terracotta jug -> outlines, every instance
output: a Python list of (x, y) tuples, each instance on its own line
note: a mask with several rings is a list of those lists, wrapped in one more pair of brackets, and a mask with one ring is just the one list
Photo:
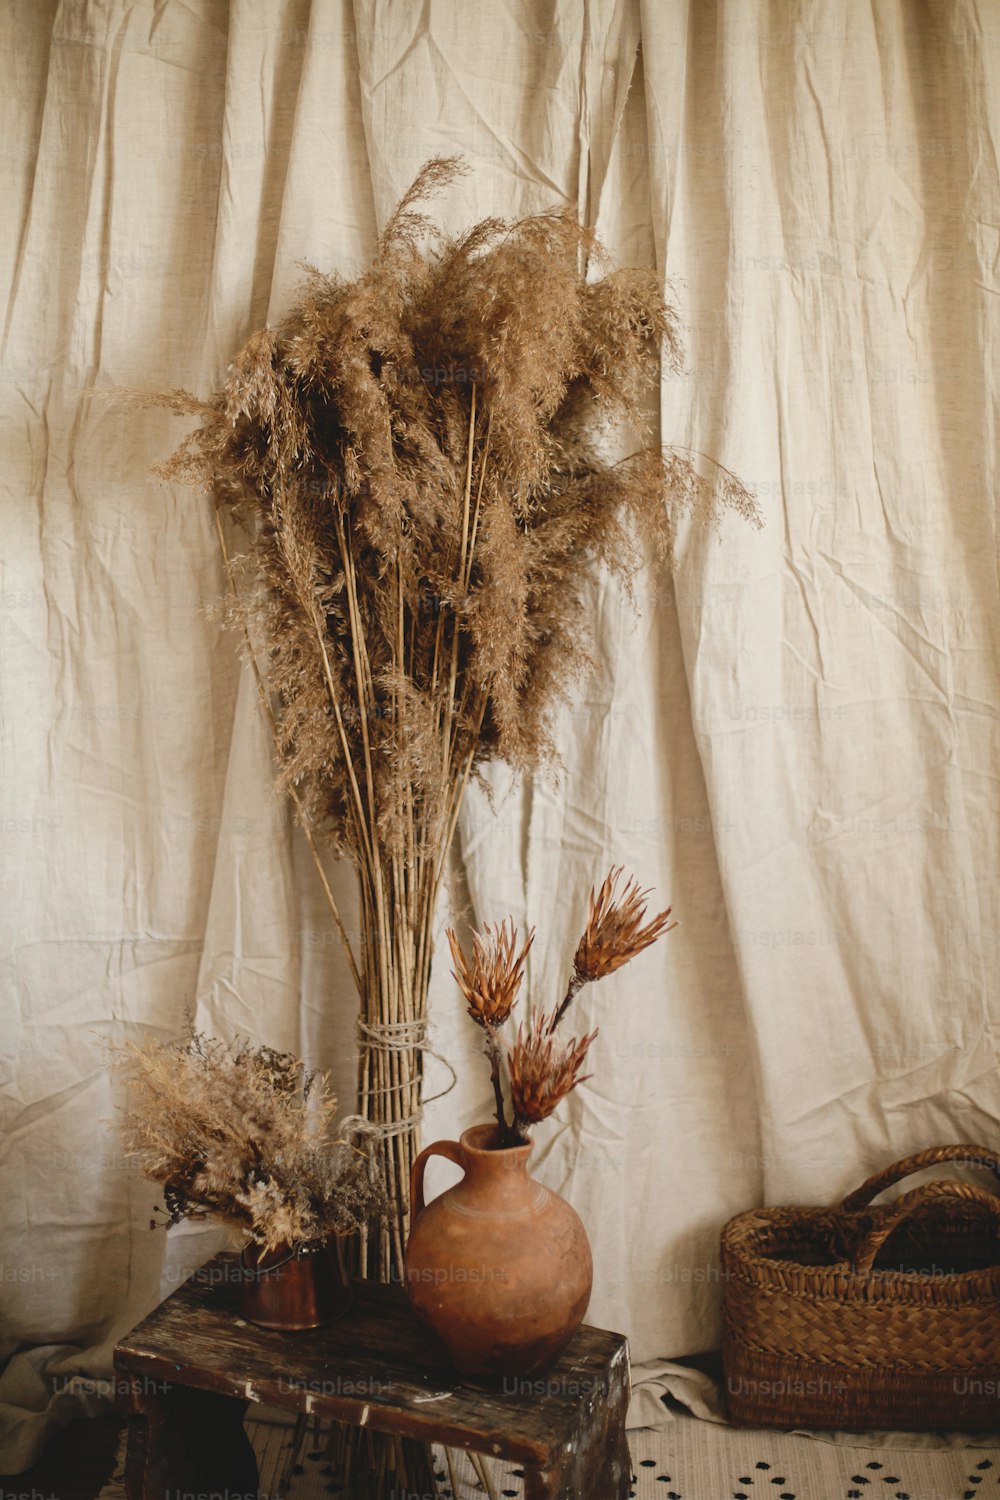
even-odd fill
[[(582, 1220), (567, 1202), (531, 1178), (527, 1166), (531, 1142), (499, 1150), (497, 1125), (481, 1125), (464, 1132), (459, 1142), (441, 1141), (428, 1146), (414, 1161), (411, 1180), (411, 1228), (405, 1254), (405, 1286), (412, 1305), (443, 1341), (460, 1373), (486, 1380), (536, 1375), (553, 1364), (582, 1322), (592, 1290), (592, 1256)], [(422, 1189), (427, 1160), (436, 1153), (462, 1166), (465, 1175), (460, 1182), (425, 1207)]]

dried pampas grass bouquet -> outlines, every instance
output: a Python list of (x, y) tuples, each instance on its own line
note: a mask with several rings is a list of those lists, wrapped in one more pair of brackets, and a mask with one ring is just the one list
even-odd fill
[[(233, 557), (218, 526), (232, 590), (231, 618), (243, 630), (274, 737), (282, 784), (293, 798), (318, 866), (361, 1002), (359, 1111), (382, 1128), (384, 1177), (396, 1214), (371, 1252), (371, 1270), (384, 1277), (401, 1267), (421, 1084), (435, 903), (465, 788), (490, 757), (523, 771), (556, 760), (551, 714), (588, 660), (585, 586), (597, 564), (629, 580), (651, 552), (669, 561), (681, 511), (709, 519), (727, 508), (758, 522), (754, 499), (734, 476), (717, 466), (706, 479), (685, 452), (651, 443), (646, 403), (662, 362), (677, 371), (682, 358), (677, 319), (652, 270), (610, 269), (596, 237), (567, 211), (482, 221), (458, 236), (443, 236), (418, 205), (457, 179), (462, 163), (439, 158), (426, 164), (391, 216), (369, 268), (352, 280), (312, 269), (286, 317), (252, 336), (232, 361), (223, 387), (208, 401), (177, 391), (160, 400), (200, 422), (160, 473), (211, 487), (218, 509), (243, 525), (245, 550)], [(352, 946), (322, 867), (321, 844), (351, 861), (358, 875), (361, 941)], [(606, 457), (605, 433), (622, 422), (636, 433), (637, 451), (619, 462)]]

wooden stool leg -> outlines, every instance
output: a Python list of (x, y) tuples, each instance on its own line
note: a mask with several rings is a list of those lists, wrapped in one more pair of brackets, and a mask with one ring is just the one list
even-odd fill
[(157, 1383), (157, 1390), (148, 1390), (144, 1381), (133, 1380), (131, 1391), (123, 1401), (129, 1420), (125, 1481), (127, 1500), (175, 1500), (183, 1494), (222, 1493), (236, 1499), (258, 1500), (258, 1471), (255, 1453), (243, 1427), (244, 1401), (200, 1390)]
[(607, 1375), (581, 1415), (580, 1427), (569, 1451), (561, 1454), (549, 1469), (525, 1467), (525, 1500), (627, 1500), (631, 1487), (632, 1468), (625, 1427), (630, 1390), (627, 1346), (612, 1363)]

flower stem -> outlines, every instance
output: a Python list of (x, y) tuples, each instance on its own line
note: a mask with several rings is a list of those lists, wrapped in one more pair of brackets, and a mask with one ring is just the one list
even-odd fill
[(491, 1064), (491, 1076), (496, 1104), (496, 1115), (499, 1131), (499, 1145), (502, 1149), (510, 1144), (510, 1131), (506, 1119), (501, 1079), (501, 1066), (500, 1045), (494, 1031), (486, 1027), (486, 1046)]
[(547, 1026), (545, 1034), (550, 1036), (555, 1030), (575, 996), (586, 982), (575, 969), (568, 983), (566, 995)]

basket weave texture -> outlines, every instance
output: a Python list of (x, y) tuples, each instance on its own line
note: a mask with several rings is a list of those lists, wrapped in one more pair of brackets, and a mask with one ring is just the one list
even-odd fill
[(984, 1146), (956, 1145), (930, 1149), (896, 1163), (867, 1180), (835, 1210), (787, 1207), (747, 1211), (730, 1221), (721, 1234), (724, 1293), (723, 1359), (729, 1419), (741, 1425), (827, 1428), (974, 1431), (1000, 1431), (1000, 1196), (961, 1181), (930, 1181), (881, 1207), (870, 1207), (872, 1198), (909, 1174), (941, 1163), (987, 1166), (1000, 1181), (1000, 1155)]

